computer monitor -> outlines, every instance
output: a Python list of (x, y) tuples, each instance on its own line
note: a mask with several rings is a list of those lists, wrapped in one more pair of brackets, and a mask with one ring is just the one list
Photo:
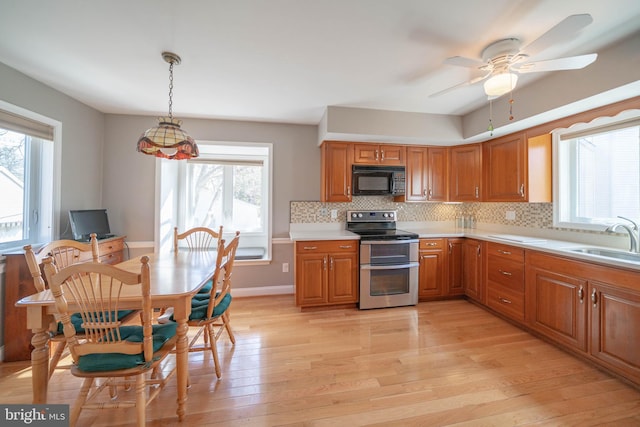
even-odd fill
[(76, 240), (86, 241), (90, 239), (90, 234), (95, 232), (99, 239), (102, 239), (112, 237), (107, 214), (106, 209), (95, 209), (91, 210), (70, 210), (69, 215), (73, 238)]

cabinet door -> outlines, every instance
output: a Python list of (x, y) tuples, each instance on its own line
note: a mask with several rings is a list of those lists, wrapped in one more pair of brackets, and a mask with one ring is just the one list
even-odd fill
[(428, 172), (427, 169), (428, 149), (425, 147), (407, 147), (407, 152), (406, 173), (405, 171), (406, 180), (405, 201), (427, 201)]
[(449, 201), (480, 201), (482, 197), (482, 190), (481, 186), (482, 174), (482, 153), (480, 144), (469, 144), (471, 145), (455, 146), (450, 148), (450, 160)]
[(327, 292), (327, 268), (328, 258), (326, 253), (301, 253), (296, 255), (296, 303), (298, 306), (313, 305), (321, 305), (326, 303), (328, 299)]
[(378, 144), (371, 144), (357, 143), (353, 145), (354, 159), (354, 163), (361, 164), (378, 164), (380, 161), (380, 153)]
[(587, 351), (587, 309), (588, 305), (587, 298), (587, 284), (584, 280), (556, 273), (537, 267), (527, 266), (526, 276), (527, 288), (527, 321), (531, 327), (558, 342), (583, 351)]
[(419, 297), (435, 297), (442, 296), (444, 291), (444, 254), (443, 250), (425, 250), (419, 252)]
[(356, 253), (331, 253), (329, 257), (328, 284), (328, 301), (331, 303), (354, 303), (358, 301), (358, 285), (357, 281), (358, 263)]
[(405, 146), (389, 144), (379, 145), (380, 155), (380, 162), (386, 165), (405, 166), (405, 156), (406, 150)]
[(591, 316), (591, 355), (608, 367), (637, 383), (640, 379), (640, 293), (596, 282), (589, 282), (589, 301)]
[(462, 258), (463, 256), (463, 247), (464, 239), (460, 238), (461, 239), (448, 239), (447, 244), (448, 248), (447, 261), (447, 266), (448, 270), (447, 277), (447, 289), (445, 293), (450, 296), (457, 295), (464, 295), (463, 274)]
[(351, 173), (352, 159), (352, 145), (348, 143), (344, 143), (324, 142), (322, 149), (322, 201), (327, 202), (349, 202), (352, 200), (351, 191), (351, 181), (352, 177)]
[(527, 174), (526, 151), (527, 142), (524, 132), (485, 142), (483, 149), (483, 159), (485, 175), (484, 180), (484, 201), (525, 201), (526, 178)]
[(428, 176), (427, 185), (427, 197), (429, 201), (447, 201), (449, 196), (448, 191), (448, 186), (449, 176), (448, 178), (449, 149), (442, 147), (429, 147), (427, 157), (427, 172)]
[(480, 302), (484, 302), (482, 282), (482, 261), (482, 246), (480, 241), (472, 239), (466, 239), (463, 245), (463, 282), (466, 296)]

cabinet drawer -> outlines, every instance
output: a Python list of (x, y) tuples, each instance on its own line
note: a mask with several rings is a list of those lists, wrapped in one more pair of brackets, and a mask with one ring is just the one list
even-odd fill
[(99, 260), (101, 263), (114, 265), (124, 261), (123, 251), (117, 251), (119, 252), (115, 252), (99, 256)]
[(124, 239), (113, 239), (115, 240), (110, 240), (102, 242), (99, 242), (99, 253), (101, 256), (109, 254), (109, 253), (122, 251), (124, 248)]
[(487, 268), (487, 275), (489, 282), (495, 282), (511, 289), (522, 292), (524, 291), (524, 263), (513, 261), (509, 259), (505, 259), (489, 254)]
[(516, 320), (524, 321), (524, 293), (493, 283), (489, 283), (487, 290), (487, 305), (491, 308)]
[(439, 249), (443, 249), (444, 247), (444, 239), (420, 239), (419, 242), (419, 250)]
[(300, 241), (296, 243), (296, 253), (321, 253), (330, 252), (334, 253), (339, 252), (357, 252), (358, 244), (358, 240), (342, 240), (338, 241)]
[(524, 262), (524, 249), (519, 248), (513, 246), (490, 242), (487, 246), (487, 251), (488, 255), (493, 255), (519, 262)]

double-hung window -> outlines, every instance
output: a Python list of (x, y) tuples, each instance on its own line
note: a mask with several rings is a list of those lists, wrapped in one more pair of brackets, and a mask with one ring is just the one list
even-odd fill
[(554, 132), (555, 160), (555, 170), (554, 225), (558, 227), (593, 230), (602, 230), (609, 225), (622, 221), (619, 216), (627, 217), (637, 222), (640, 218), (640, 114), (636, 111), (623, 113), (614, 118), (603, 118), (590, 123)]
[(175, 173), (163, 174), (163, 182), (171, 179), (174, 183), (176, 208), (174, 218), (162, 217), (162, 222), (175, 224), (180, 231), (194, 227), (203, 226), (216, 230), (222, 225), (224, 238), (231, 238), (237, 230), (241, 233), (239, 252), (249, 258), (265, 260), (270, 259), (271, 213), (271, 144), (259, 143), (226, 143), (198, 141), (200, 157), (189, 160), (162, 164), (171, 168), (175, 167)]
[(33, 119), (36, 115), (5, 103), (0, 104), (0, 249), (20, 248), (24, 245), (49, 241), (54, 237), (54, 213), (57, 208), (57, 202), (54, 196), (55, 179), (54, 174), (54, 126)]

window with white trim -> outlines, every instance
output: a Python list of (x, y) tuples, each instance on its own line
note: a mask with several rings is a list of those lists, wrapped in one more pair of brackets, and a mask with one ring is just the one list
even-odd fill
[(0, 201), (0, 249), (9, 249), (20, 248), (25, 245), (53, 240), (54, 226), (54, 158), (53, 127), (9, 110), (13, 106), (3, 103), (2, 107), (8, 110), (0, 109)]
[(604, 230), (607, 226), (620, 221), (619, 215), (635, 220), (640, 220), (640, 113), (636, 111), (623, 113), (614, 118), (603, 118), (590, 123), (554, 132), (555, 164), (554, 176), (556, 193), (554, 200), (554, 226), (559, 227), (592, 230)]
[(180, 231), (194, 227), (203, 226), (216, 230), (222, 225), (225, 238), (231, 238), (236, 231), (241, 231), (239, 252), (248, 258), (270, 260), (271, 220), (271, 192), (272, 172), (271, 161), (272, 145), (265, 143), (235, 143), (205, 142), (197, 141), (200, 153), (198, 158), (177, 162), (177, 172), (174, 178), (177, 182), (177, 218), (173, 221)]

